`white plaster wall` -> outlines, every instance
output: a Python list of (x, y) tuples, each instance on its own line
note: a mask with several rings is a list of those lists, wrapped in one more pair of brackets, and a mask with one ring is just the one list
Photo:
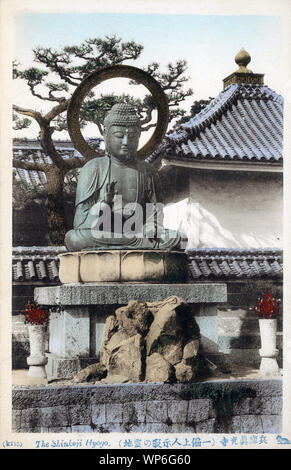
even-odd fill
[(175, 189), (175, 200), (171, 203), (166, 205), (164, 212), (164, 226), (179, 229), (186, 232), (189, 240), (187, 248), (194, 247), (255, 248), (273, 247), (282, 248), (282, 203), (283, 199), (282, 188), (282, 175), (271, 173), (221, 171), (189, 170), (189, 190), (188, 197), (185, 197), (184, 186), (179, 193), (179, 180)]

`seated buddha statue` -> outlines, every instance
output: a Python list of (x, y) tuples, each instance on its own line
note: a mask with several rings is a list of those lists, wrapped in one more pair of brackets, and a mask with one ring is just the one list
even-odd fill
[(104, 131), (105, 155), (91, 160), (84, 165), (80, 171), (76, 193), (74, 227), (65, 235), (65, 245), (69, 251), (95, 250), (132, 249), (164, 250), (181, 249), (185, 246), (185, 238), (179, 232), (163, 228), (163, 216), (162, 205), (157, 202), (153, 171), (150, 166), (137, 156), (137, 152), (141, 129), (140, 120), (132, 105), (120, 103), (113, 106), (104, 121)]

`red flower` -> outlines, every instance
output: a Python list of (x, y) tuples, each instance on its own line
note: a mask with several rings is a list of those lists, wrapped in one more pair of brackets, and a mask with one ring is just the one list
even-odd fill
[(25, 323), (29, 323), (35, 325), (45, 325), (49, 320), (49, 312), (43, 307), (34, 302), (31, 302), (27, 304), (25, 312)]
[(266, 293), (262, 296), (264, 297), (259, 298), (257, 303), (254, 308), (254, 309), (258, 316), (262, 317), (263, 318), (271, 318), (276, 317), (279, 311), (280, 306), (279, 304), (280, 300), (275, 298), (270, 294)]

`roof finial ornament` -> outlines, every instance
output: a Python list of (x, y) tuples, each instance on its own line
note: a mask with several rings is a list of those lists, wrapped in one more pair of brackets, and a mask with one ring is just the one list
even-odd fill
[(235, 58), (235, 62), (239, 65), (237, 72), (242, 73), (253, 73), (251, 70), (246, 67), (249, 63), (251, 61), (251, 57), (249, 53), (243, 48), (236, 54)]
[(247, 66), (251, 60), (250, 54), (243, 48), (235, 55), (235, 61), (239, 68), (234, 72), (223, 80), (224, 85), (224, 89), (233, 84), (244, 85), (264, 85), (264, 74), (253, 73)]

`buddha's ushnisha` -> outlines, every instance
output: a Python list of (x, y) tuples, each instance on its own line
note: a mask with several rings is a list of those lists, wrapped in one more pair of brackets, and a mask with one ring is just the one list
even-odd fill
[(109, 249), (167, 249), (178, 248), (182, 240), (180, 233), (162, 228), (162, 215), (160, 206), (157, 202), (153, 173), (149, 165), (137, 157), (137, 152), (141, 128), (140, 120), (133, 106), (129, 104), (120, 103), (113, 106), (104, 121), (105, 156), (94, 159), (85, 164), (80, 171), (77, 187), (75, 209), (74, 228), (66, 234), (65, 243), (69, 251)]

